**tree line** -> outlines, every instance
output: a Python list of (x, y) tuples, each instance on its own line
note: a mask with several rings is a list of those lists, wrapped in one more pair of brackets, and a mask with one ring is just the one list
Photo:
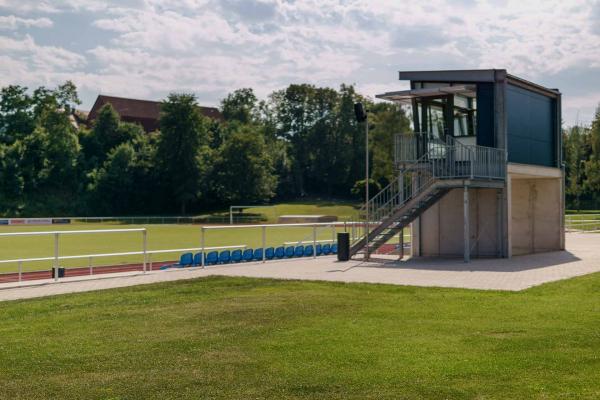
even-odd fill
[(353, 104), (358, 101), (366, 102), (369, 112), (372, 179), (370, 183), (375, 189), (388, 183), (392, 177), (393, 134), (410, 129), (409, 121), (403, 110), (391, 104), (375, 103), (356, 92), (352, 85), (342, 85), (337, 89), (304, 84), (294, 84), (272, 93), (265, 99), (259, 100), (250, 88), (239, 89), (226, 96), (220, 103), (224, 121), (211, 120), (201, 115), (194, 94), (172, 93), (161, 103), (160, 130), (146, 134), (139, 125), (121, 121), (116, 111), (108, 104), (101, 109), (91, 127), (74, 124), (72, 116), (80, 102), (75, 85), (70, 81), (52, 89), (40, 87), (31, 92), (25, 86), (11, 85), (0, 90), (0, 215), (6, 216), (191, 214), (223, 208), (231, 204), (257, 204), (279, 199), (295, 199), (307, 196), (334, 198), (360, 198), (364, 184), (365, 142), (364, 126), (355, 121)]
[(564, 157), (566, 178), (565, 187), (567, 209), (580, 210), (600, 210), (600, 105), (596, 110), (594, 118), (590, 126), (574, 126), (566, 130), (563, 134)]

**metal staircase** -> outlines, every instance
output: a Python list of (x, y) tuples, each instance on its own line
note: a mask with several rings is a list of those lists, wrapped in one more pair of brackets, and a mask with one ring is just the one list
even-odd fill
[[(359, 235), (351, 245), (350, 256), (362, 254), (367, 258), (398, 233), (402, 234), (402, 230), (433, 205), (452, 189), (466, 185), (478, 187), (497, 187), (503, 185), (505, 177), (506, 152), (501, 149), (472, 145), (463, 145), (450, 136), (445, 141), (425, 139), (419, 134), (397, 136), (396, 145), (396, 164), (399, 172), (395, 180), (370, 199), (367, 205), (368, 212), (364, 205), (361, 211), (362, 222), (358, 225)], [(368, 213), (370, 221), (365, 221)]]

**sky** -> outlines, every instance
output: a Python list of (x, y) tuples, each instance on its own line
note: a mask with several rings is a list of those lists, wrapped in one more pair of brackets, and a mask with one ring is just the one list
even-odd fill
[(388, 0), (169, 0), (0, 0), (0, 86), (18, 84), (32, 88), (42, 85), (52, 88), (69, 79), (77, 85), (82, 100), (81, 109), (89, 110), (98, 94), (159, 100), (171, 92), (195, 93), (201, 106), (217, 106), (226, 94), (238, 88), (252, 87), (260, 98), (294, 83), (309, 83), (337, 88), (341, 83), (355, 84), (360, 92), (371, 97), (381, 92), (406, 89), (408, 83), (397, 80), (399, 70), (476, 69), (507, 69), (509, 73), (551, 88), (559, 88), (563, 94), (563, 119), (566, 125), (590, 122), (600, 101), (600, 0), (549, 1), (465, 0), (394, 1)]

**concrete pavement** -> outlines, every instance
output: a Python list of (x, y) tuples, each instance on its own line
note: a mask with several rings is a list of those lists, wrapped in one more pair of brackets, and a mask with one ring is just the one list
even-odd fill
[(40, 297), (68, 293), (81, 292), (203, 277), (215, 275), (269, 278), (393, 284), (402, 285), (448, 287), (475, 289), (517, 291), (545, 283), (600, 271), (600, 234), (568, 233), (567, 238), (567, 251), (513, 257), (509, 259), (475, 259), (470, 263), (465, 263), (460, 259), (421, 258), (398, 262), (366, 263), (358, 261), (340, 262), (334, 257), (303, 258), (240, 264), (232, 264), (200, 268), (173, 269), (165, 271), (154, 271), (143, 274), (130, 272), (81, 277), (65, 278), (56, 283), (50, 279), (31, 282), (0, 284), (0, 301)]

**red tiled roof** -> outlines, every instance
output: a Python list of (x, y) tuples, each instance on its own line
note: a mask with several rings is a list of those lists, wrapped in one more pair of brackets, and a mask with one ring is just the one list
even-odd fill
[[(122, 121), (129, 122), (136, 122), (142, 125), (146, 132), (150, 132), (159, 128), (160, 108), (161, 102), (146, 100), (133, 99), (110, 96), (99, 95), (88, 115), (88, 122), (95, 120), (99, 111), (105, 104), (110, 103), (115, 110), (120, 116)], [(222, 115), (218, 109), (213, 107), (203, 107), (199, 106), (200, 113), (207, 117), (215, 120), (222, 121), (223, 119)]]

